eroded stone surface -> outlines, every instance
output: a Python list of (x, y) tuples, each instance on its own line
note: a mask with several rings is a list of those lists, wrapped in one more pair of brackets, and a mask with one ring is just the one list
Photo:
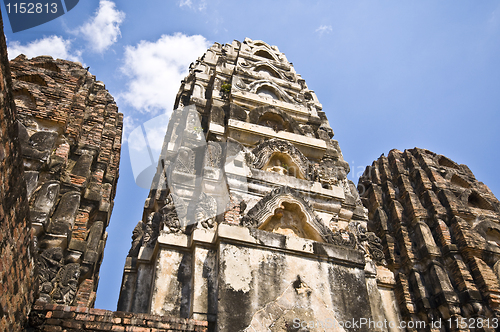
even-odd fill
[(101, 83), (78, 63), (43, 56), (29, 59), (22, 54), (10, 62), (14, 100), (18, 116), (17, 122), (30, 204), (30, 217), (35, 233), (37, 243), (40, 299), (47, 302), (68, 305), (93, 306), (106, 235), (104, 230), (108, 224), (117, 181), (120, 152), (123, 115), (119, 113), (114, 100)]

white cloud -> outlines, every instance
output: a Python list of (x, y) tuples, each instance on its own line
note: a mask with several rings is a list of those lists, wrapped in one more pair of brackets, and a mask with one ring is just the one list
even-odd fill
[(136, 119), (135, 119), (131, 116), (125, 114), (124, 116), (123, 123), (123, 131), (122, 138), (124, 143), (128, 141), (128, 137), (134, 128), (135, 129), (138, 125)]
[(193, 3), (193, 1), (191, 0), (181, 0), (179, 4), (180, 7), (184, 7), (185, 6), (190, 8), (191, 9), (197, 9), (200, 11), (206, 9), (206, 0), (201, 0), (196, 2), (198, 3)]
[(120, 25), (125, 18), (125, 13), (115, 9), (115, 3), (108, 0), (100, 0), (99, 7), (95, 14), (96, 15), (77, 30), (87, 41), (91, 49), (96, 52), (102, 53), (117, 41), (118, 37), (121, 36)]
[(318, 32), (321, 36), (324, 33), (328, 33), (332, 32), (332, 26), (330, 25), (326, 26), (328, 25), (322, 25), (316, 29), (315, 32)]
[(124, 56), (124, 63), (121, 70), (129, 79), (127, 90), (118, 96), (127, 103), (143, 113), (149, 113), (154, 116), (159, 112), (172, 110), (176, 94), (180, 86), (181, 80), (187, 75), (189, 64), (193, 62), (205, 52), (210, 44), (202, 35), (187, 36), (180, 33), (172, 35), (162, 35), (156, 42), (142, 41), (136, 46), (126, 46)]
[(71, 41), (55, 35), (52, 36), (46, 37), (32, 41), (25, 45), (23, 45), (17, 41), (8, 42), (8, 51), (9, 59), (12, 59), (21, 54), (25, 55), (29, 58), (42, 55), (49, 55), (55, 58), (59, 58), (74, 61), (82, 62), (81, 55), (81, 51), (70, 52), (71, 45)]
[(193, 5), (191, 0), (181, 0), (179, 6), (181, 7), (185, 6), (189, 7), (193, 7), (191, 6)]

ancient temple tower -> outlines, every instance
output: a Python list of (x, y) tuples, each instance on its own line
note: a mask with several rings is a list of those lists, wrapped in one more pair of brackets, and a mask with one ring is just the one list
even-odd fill
[(363, 202), (369, 210), (369, 229), (374, 231), (381, 239), (389, 269), (394, 272), (396, 279), (395, 292), (403, 319), (407, 321), (437, 321), (441, 319), (446, 324), (449, 331), (476, 331), (472, 327), (487, 331), (498, 331), (500, 315), (500, 203), (486, 185), (478, 181), (466, 165), (460, 165), (442, 155), (427, 150), (415, 148), (403, 151), (391, 150), (387, 156), (383, 155), (367, 168), (360, 180), (358, 186)]
[[(118, 310), (208, 320), (212, 329), (219, 331), (264, 331), (292, 326), (298, 322), (329, 319), (338, 322), (366, 319), (400, 321), (393, 292), (394, 276), (386, 267), (379, 239), (372, 233), (366, 232), (368, 217), (353, 183), (346, 179), (349, 169), (317, 97), (278, 48), (261, 41), (246, 40), (225, 45), (215, 44), (193, 64), (178, 93), (150, 194), (145, 203), (143, 218), (134, 229), (132, 246), (125, 266)], [(358, 331), (370, 331), (369, 326), (363, 326)]]

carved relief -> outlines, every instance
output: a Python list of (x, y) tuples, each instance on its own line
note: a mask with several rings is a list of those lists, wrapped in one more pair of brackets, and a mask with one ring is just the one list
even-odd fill
[(294, 234), (296, 236), (308, 238), (316, 241), (333, 243), (336, 240), (334, 235), (315, 214), (313, 209), (307, 201), (294, 189), (287, 187), (280, 187), (273, 190), (263, 198), (241, 219), (240, 224), (243, 226), (262, 229), (288, 235)]
[(221, 160), (222, 148), (219, 143), (215, 142), (208, 142), (207, 144), (205, 162), (205, 167), (220, 168), (221, 164)]
[(214, 227), (216, 223), (217, 207), (217, 202), (213, 197), (202, 192), (199, 197), (196, 203), (195, 214), (195, 219), (196, 223), (206, 229), (210, 229)]
[[(310, 180), (311, 179), (311, 175), (309, 171), (309, 161), (298, 149), (289, 142), (278, 139), (270, 139), (262, 143), (253, 150), (252, 151), (253, 156), (248, 157), (247, 160), (254, 168), (261, 169), (265, 169), (265, 167), (269, 165), (270, 167), (277, 166), (284, 168), (282, 160), (280, 165), (268, 164), (273, 161), (272, 159), (275, 154), (286, 155), (285, 159), (289, 159), (290, 163), (289, 167), (296, 167), (293, 171), (293, 175), (297, 177)], [(288, 174), (292, 174), (292, 170), (291, 169), (286, 172)]]
[(54, 247), (56, 248), (51, 248), (44, 251), (39, 255), (38, 264), (39, 276), (38, 274), (39, 281), (39, 285), (40, 299), (46, 302), (51, 302), (52, 300), (51, 294), (52, 294), (55, 288), (55, 280), (57, 275), (59, 271), (63, 265), (64, 259), (62, 248), (58, 247)]
[(186, 147), (180, 147), (175, 161), (173, 171), (175, 172), (191, 174), (195, 174), (195, 155), (192, 150)]
[(288, 94), (285, 90), (275, 83), (268, 80), (258, 80), (253, 82), (248, 85), (246, 91), (251, 93), (258, 94), (260, 89), (266, 88), (274, 92), (278, 98), (276, 99), (289, 103), (296, 104), (295, 100)]
[(159, 211), (162, 215), (163, 224), (162, 231), (168, 234), (171, 233), (182, 233), (186, 225), (184, 221), (185, 221), (188, 210), (188, 207), (184, 200), (172, 193), (167, 196), (166, 205)]
[(73, 303), (78, 286), (78, 280), (80, 276), (80, 264), (76, 263), (72, 263), (64, 266), (59, 272), (55, 280), (57, 286), (54, 292), (53, 297), (54, 301), (59, 304), (70, 305)]
[(327, 242), (335, 245), (353, 248), (356, 248), (357, 243), (356, 241), (356, 237), (350, 232), (346, 230), (339, 230), (328, 236), (327, 241)]
[(319, 179), (323, 186), (323, 187), (330, 188), (339, 184), (339, 181), (344, 180), (346, 176), (344, 168), (337, 166), (334, 160), (330, 158), (324, 158), (317, 167), (317, 172)]
[(154, 247), (155, 244), (159, 235), (159, 231), (161, 218), (160, 213), (156, 212), (151, 212), (148, 217), (145, 229), (143, 240), (144, 244), (145, 244), (149, 247)]
[(301, 135), (305, 135), (300, 125), (289, 115), (285, 112), (278, 108), (273, 106), (262, 106), (254, 109), (250, 111), (249, 116), (249, 121), (253, 123), (271, 128), (278, 132), (282, 130)]
[(354, 225), (358, 243), (360, 249), (365, 253), (365, 257), (369, 258), (377, 263), (382, 265), (386, 265), (384, 252), (383, 251), (383, 246), (379, 237), (375, 233), (371, 232), (367, 232), (365, 227), (360, 224), (359, 222), (355, 222)]
[(133, 231), (132, 238), (132, 244), (128, 254), (129, 257), (137, 257), (139, 253), (140, 248), (142, 245), (145, 232), (145, 224), (141, 221), (139, 221), (137, 225), (135, 227)]

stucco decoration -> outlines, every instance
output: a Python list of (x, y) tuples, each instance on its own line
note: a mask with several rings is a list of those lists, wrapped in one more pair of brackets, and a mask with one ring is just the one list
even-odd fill
[(186, 204), (183, 199), (171, 192), (167, 197), (165, 206), (159, 211), (162, 215), (162, 220), (163, 224), (160, 231), (167, 233), (182, 233), (185, 229), (185, 221), (188, 209)]
[(258, 94), (261, 89), (268, 89), (275, 93), (278, 99), (288, 103), (298, 104), (288, 93), (283, 90), (280, 86), (273, 82), (268, 80), (258, 80), (247, 85), (246, 89), (248, 92)]
[(195, 216), (195, 222), (205, 229), (209, 229), (214, 227), (216, 223), (217, 207), (217, 203), (215, 199), (211, 196), (206, 194), (207, 193), (202, 192), (199, 197), (196, 201)]
[(277, 233), (311, 239), (320, 242), (327, 242), (332, 243), (332, 239), (334, 235), (322, 222), (316, 215), (308, 202), (300, 196), (300, 193), (290, 187), (284, 186), (273, 190), (255, 205), (241, 221), (241, 225), (266, 230)]
[(280, 167), (285, 168), (287, 174), (304, 179), (311, 180), (310, 164), (307, 158), (292, 144), (286, 141), (278, 139), (271, 139), (265, 141), (252, 150), (252, 154), (247, 158), (250, 165), (255, 168), (267, 170), (265, 168), (277, 166), (271, 163), (277, 163), (278, 158), (282, 164)]
[[(267, 105), (268, 106), (264, 106), (258, 107), (250, 111), (248, 115), (249, 121), (253, 123), (273, 128), (277, 132), (282, 130), (285, 131), (301, 135), (304, 135), (304, 132), (298, 123), (289, 115), (287, 113), (276, 107)], [(273, 126), (268, 126), (266, 121), (273, 122)]]

